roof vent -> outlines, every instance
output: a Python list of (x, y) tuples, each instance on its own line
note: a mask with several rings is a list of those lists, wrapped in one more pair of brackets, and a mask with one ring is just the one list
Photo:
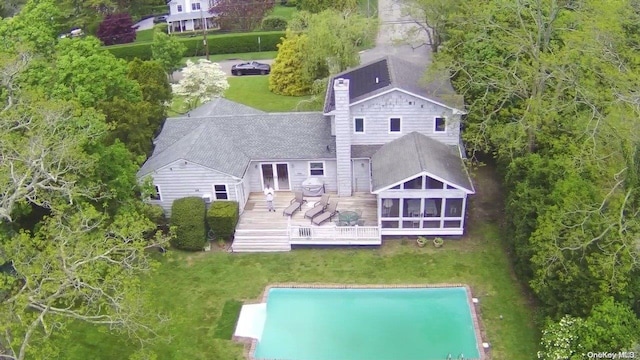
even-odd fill
[(376, 84), (380, 83), (379, 82), (379, 78), (377, 76), (375, 79)]

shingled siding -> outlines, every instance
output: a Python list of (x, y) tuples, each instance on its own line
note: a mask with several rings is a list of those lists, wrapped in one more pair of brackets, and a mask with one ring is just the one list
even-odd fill
[[(448, 145), (458, 145), (460, 135), (459, 115), (452, 115), (452, 110), (398, 91), (394, 91), (352, 106), (351, 107), (351, 120), (350, 125), (352, 137), (351, 143), (355, 145), (380, 144), (386, 143), (414, 131), (419, 132)], [(436, 116), (443, 116), (447, 118), (447, 130), (443, 133), (434, 133), (434, 122)], [(401, 133), (389, 133), (389, 117), (401, 117)], [(364, 132), (360, 134), (354, 134), (353, 130), (355, 117), (365, 117)]]
[(364, 192), (369, 193), (371, 189), (370, 168), (370, 164), (368, 159), (352, 159), (353, 169), (353, 192)]
[[(262, 186), (260, 164), (265, 163), (289, 163), (289, 171), (290, 183), (293, 191), (301, 189), (302, 182), (309, 177), (309, 160), (292, 160), (270, 161), (252, 161), (248, 169), (246, 181), (249, 186), (250, 192), (262, 192), (263, 190)], [(310, 160), (313, 161), (323, 161), (325, 164), (325, 175), (320, 178), (324, 181), (326, 191), (337, 192), (336, 166), (336, 162), (333, 158), (328, 160)]]
[(211, 194), (212, 200), (216, 200), (213, 189), (214, 184), (219, 185), (226, 184), (229, 200), (237, 200), (235, 188), (234, 184), (239, 182), (230, 176), (196, 164), (179, 160), (149, 175), (153, 180), (153, 184), (160, 188), (161, 201), (151, 200), (151, 203), (161, 205), (168, 216), (170, 216), (172, 204), (174, 200), (185, 197), (194, 196), (202, 197), (205, 194)]

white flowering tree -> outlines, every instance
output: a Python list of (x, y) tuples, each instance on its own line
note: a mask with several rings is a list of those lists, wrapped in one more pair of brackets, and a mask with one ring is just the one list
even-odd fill
[(213, 98), (222, 96), (229, 86), (226, 75), (222, 70), (218, 63), (213, 63), (205, 59), (201, 59), (196, 63), (188, 60), (186, 66), (182, 71), (182, 78), (178, 83), (173, 85), (173, 93), (184, 98), (187, 109), (188, 111)]

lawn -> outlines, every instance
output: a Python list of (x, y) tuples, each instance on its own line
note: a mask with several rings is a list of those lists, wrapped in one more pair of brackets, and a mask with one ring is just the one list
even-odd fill
[[(172, 322), (162, 335), (171, 337), (171, 341), (162, 341), (152, 347), (160, 359), (243, 359), (242, 346), (228, 340), (218, 339), (228, 326), (228, 316), (223, 316), (223, 309), (233, 307), (235, 300), (257, 299), (267, 284), (281, 282), (368, 284), (435, 283), (464, 283), (470, 285), (474, 296), (480, 299), (479, 314), (484, 330), (483, 340), (491, 343), (492, 360), (529, 360), (535, 357), (537, 334), (532, 320), (534, 315), (511, 275), (507, 254), (503, 251), (496, 226), (483, 225), (476, 228), (465, 240), (446, 242), (443, 248), (418, 248), (412, 240), (395, 240), (378, 249), (298, 249), (289, 253), (273, 254), (184, 253), (170, 252), (157, 273), (148, 282), (149, 289), (153, 294), (153, 307), (170, 316)], [(78, 326), (72, 339), (61, 341), (63, 359), (125, 359), (132, 352), (133, 346), (114, 336), (89, 327)]]
[(228, 80), (230, 86), (224, 95), (228, 99), (234, 101), (268, 112), (281, 112), (301, 110), (308, 111), (317, 111), (321, 109), (311, 109), (307, 107), (303, 107), (303, 103), (299, 105), (300, 101), (309, 100), (309, 96), (296, 97), (279, 95), (272, 93), (268, 88), (268, 76), (244, 76), (240, 77), (229, 77)]
[(135, 43), (152, 42), (153, 40), (154, 29), (148, 29), (144, 30), (141, 30), (136, 32), (136, 36)]
[(273, 11), (268, 15), (273, 16), (279, 16), (289, 20), (293, 17), (293, 14), (297, 11), (296, 7), (288, 7), (281, 5), (276, 5), (273, 9)]

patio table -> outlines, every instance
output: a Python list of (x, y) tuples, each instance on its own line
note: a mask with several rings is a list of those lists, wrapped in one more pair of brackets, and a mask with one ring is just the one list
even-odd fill
[(356, 226), (359, 219), (359, 216), (357, 212), (353, 211), (341, 211), (338, 215), (338, 221), (339, 225), (346, 226)]

